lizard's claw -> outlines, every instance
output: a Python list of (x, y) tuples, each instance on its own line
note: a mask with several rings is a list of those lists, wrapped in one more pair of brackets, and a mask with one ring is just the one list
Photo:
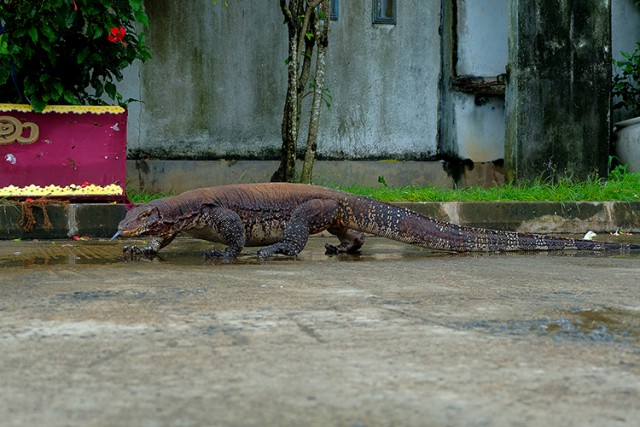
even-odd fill
[(205, 257), (205, 259), (219, 259), (228, 260), (236, 258), (236, 254), (228, 250), (210, 249), (206, 250), (203, 250), (202, 253)]
[(123, 253), (127, 254), (136, 255), (152, 255), (157, 253), (157, 251), (152, 248), (148, 246), (126, 245), (123, 248)]
[(123, 248), (123, 255), (125, 260), (136, 260), (141, 258), (145, 258), (152, 259), (157, 255), (157, 251), (152, 248), (148, 246), (125, 245)]
[(333, 245), (327, 243), (326, 245), (325, 243), (325, 254), (328, 255), (336, 255), (345, 252), (344, 250), (339, 250), (341, 249), (337, 246)]

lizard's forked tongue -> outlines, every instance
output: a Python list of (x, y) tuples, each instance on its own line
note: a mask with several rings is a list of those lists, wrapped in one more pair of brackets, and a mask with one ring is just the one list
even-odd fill
[(117, 237), (121, 235), (122, 231), (123, 230), (118, 230), (110, 240), (111, 241), (112, 241), (117, 238)]

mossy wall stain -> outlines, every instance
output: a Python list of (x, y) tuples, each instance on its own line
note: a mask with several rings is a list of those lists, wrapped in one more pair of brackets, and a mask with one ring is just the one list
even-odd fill
[(510, 55), (508, 68), (506, 162), (507, 176), (510, 180), (529, 181), (539, 178), (557, 179), (568, 176), (580, 179), (606, 173), (610, 126), (611, 30), (609, 1), (593, 0), (518, 0), (511, 3)]

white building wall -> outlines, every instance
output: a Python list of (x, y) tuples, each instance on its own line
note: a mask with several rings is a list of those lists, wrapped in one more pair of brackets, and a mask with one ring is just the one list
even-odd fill
[(508, 23), (507, 8), (509, 0), (478, 0), (474, 1), (458, 1), (457, 8), (458, 50), (457, 75), (496, 76), (504, 73), (508, 57), (508, 45), (507, 41)]
[(637, 47), (637, 42), (640, 41), (640, 7), (636, 5), (635, 0), (612, 0), (611, 9), (612, 7), (612, 54), (614, 59), (621, 60), (622, 58), (620, 51), (633, 52)]

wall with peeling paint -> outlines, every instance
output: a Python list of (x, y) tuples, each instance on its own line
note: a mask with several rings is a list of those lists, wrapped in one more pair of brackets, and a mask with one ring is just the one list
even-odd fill
[[(341, 0), (338, 21), (331, 22), (327, 83), (333, 97), (331, 109), (322, 111), (319, 156), (328, 159), (374, 159), (378, 158), (431, 159), (442, 154), (480, 162), (501, 159), (504, 155), (504, 101), (502, 96), (480, 96), (453, 90), (447, 80), (442, 53), (447, 54), (447, 42), (442, 39), (443, 10), (454, 3), (456, 30), (454, 71), (455, 75), (494, 76), (504, 73), (507, 57), (507, 0), (460, 1), (448, 0), (399, 1), (397, 25), (372, 25), (371, 20), (371, 1)], [(205, 0), (178, 2), (167, 0), (145, 0), (151, 23), (147, 39), (155, 54), (150, 62), (129, 68), (123, 87), (126, 96), (144, 101), (130, 104), (128, 142), (130, 157), (215, 159), (222, 158), (277, 159), (280, 146), (280, 125), (286, 85), (286, 31), (277, 2), (232, 1), (228, 7)], [(615, 58), (620, 50), (633, 50), (640, 35), (640, 12), (632, 0), (612, 0), (612, 50)], [(299, 141), (303, 144), (305, 135), (304, 130)]]
[[(452, 47), (454, 51), (454, 58), (451, 65), (454, 78), (460, 76), (469, 76), (493, 78), (506, 72), (507, 54), (507, 34), (508, 30), (507, 7), (509, 0), (484, 0), (482, 1), (457, 1), (451, 13), (455, 14), (455, 42)], [(452, 138), (449, 155), (478, 162), (490, 162), (503, 157), (504, 149), (504, 94), (487, 96), (480, 94), (466, 93), (454, 90), (450, 97), (450, 110), (446, 113), (451, 115)]]

